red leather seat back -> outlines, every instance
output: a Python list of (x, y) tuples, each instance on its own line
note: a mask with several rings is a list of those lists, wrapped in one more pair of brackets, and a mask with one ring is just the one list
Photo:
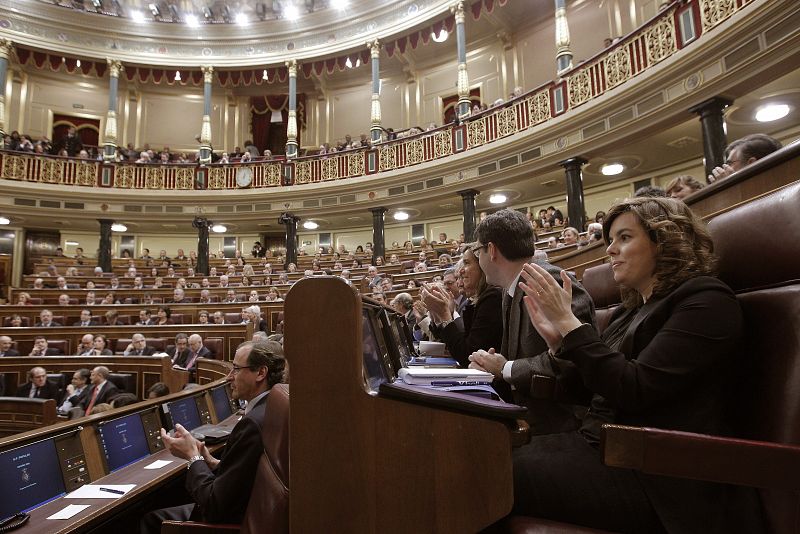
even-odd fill
[(598, 330), (602, 333), (608, 325), (611, 315), (621, 301), (620, 290), (619, 286), (614, 279), (610, 264), (606, 263), (598, 266), (588, 268), (584, 272), (581, 282), (585, 289), (591, 297), (596, 307), (596, 319)]
[(288, 384), (277, 384), (267, 396), (265, 416), (262, 428), (262, 438), (264, 453), (259, 461), (254, 485), (242, 526), (242, 534), (264, 533), (276, 534), (289, 533), (289, 429), (290, 401)]

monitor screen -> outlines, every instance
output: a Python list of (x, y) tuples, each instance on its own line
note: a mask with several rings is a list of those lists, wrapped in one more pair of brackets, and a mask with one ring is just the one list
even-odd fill
[(215, 410), (218, 422), (220, 422), (232, 415), (232, 408), (225, 385), (224, 385), (211, 390), (211, 395)]
[(173, 430), (176, 424), (180, 424), (189, 431), (201, 426), (200, 415), (194, 397), (189, 397), (174, 401), (164, 404), (164, 411), (171, 417)]
[(394, 313), (390, 315), (391, 330), (400, 358), (399, 367), (406, 367), (410, 359), (416, 355), (413, 349), (413, 345), (407, 332), (408, 326), (404, 318), (398, 314)]
[(111, 420), (99, 425), (99, 434), (109, 471), (113, 472), (142, 458), (148, 456), (150, 452), (147, 438), (139, 412)]
[(362, 309), (362, 344), (364, 371), (366, 381), (369, 388), (372, 392), (377, 392), (380, 384), (389, 381), (389, 374), (385, 366), (384, 359), (386, 356), (386, 352), (382, 345), (381, 340), (375, 333), (376, 323), (374, 313), (369, 307), (365, 306)]
[(0, 500), (0, 519), (5, 519), (17, 513), (29, 510), (65, 494), (65, 487), (55, 445), (53, 439), (46, 440), (5, 451), (0, 454), (0, 478), (3, 482), (3, 496)]

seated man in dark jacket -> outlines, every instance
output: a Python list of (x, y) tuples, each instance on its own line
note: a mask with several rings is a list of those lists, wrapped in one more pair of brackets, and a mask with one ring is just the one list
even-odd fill
[(285, 362), (280, 345), (274, 342), (246, 342), (239, 346), (235, 354), (232, 373), (226, 378), (231, 384), (234, 398), (248, 401), (244, 417), (237, 423), (229, 437), (223, 456), (218, 460), (182, 426), (176, 425), (174, 437), (169, 436), (163, 428), (161, 434), (165, 445), (172, 454), (189, 462), (186, 478), (186, 488), (195, 503), (154, 511), (144, 516), (141, 525), (142, 534), (159, 533), (163, 520), (196, 520), (214, 523), (241, 523), (253, 486), (259, 459), (264, 452), (261, 436), (261, 426), (265, 416), (266, 397), (273, 385), (281, 382), (284, 374)]
[(31, 369), (28, 374), (29, 381), (18, 388), (16, 395), (18, 397), (49, 399), (58, 400), (58, 389), (57, 385), (47, 380), (47, 371), (42, 367), (37, 366)]

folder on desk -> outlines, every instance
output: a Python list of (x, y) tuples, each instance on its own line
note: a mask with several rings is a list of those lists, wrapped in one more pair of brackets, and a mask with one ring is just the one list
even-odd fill
[(426, 368), (428, 367), (410, 367), (399, 370), (398, 376), (404, 383), (414, 385), (451, 386), (492, 384), (493, 374), (475, 369)]

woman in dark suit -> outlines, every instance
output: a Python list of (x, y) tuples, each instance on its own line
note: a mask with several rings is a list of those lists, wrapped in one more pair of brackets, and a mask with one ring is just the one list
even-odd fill
[(432, 316), (431, 333), (445, 343), (450, 354), (463, 366), (469, 365), (468, 356), (479, 349), (487, 350), (491, 348), (499, 349), (502, 342), (502, 289), (487, 285), (486, 278), (471, 248), (466, 248), (456, 274), (461, 278), (464, 294), (469, 300), (460, 318), (453, 320), (454, 298), (444, 287), (426, 285), (422, 292), (422, 298)]
[(530, 444), (514, 451), (515, 512), (619, 532), (759, 532), (762, 528), (757, 498), (749, 490), (705, 482), (648, 475), (637, 471), (603, 466), (600, 446), (602, 424), (632, 425), (710, 434), (725, 434), (726, 391), (733, 382), (743, 325), (741, 311), (732, 290), (714, 276), (713, 243), (703, 223), (681, 202), (663, 198), (633, 198), (612, 206), (602, 228), (615, 279), (622, 287), (623, 304), (614, 312), (608, 327), (601, 336), (589, 325), (583, 324), (571, 313), (571, 282), (562, 270), (563, 288), (538, 265), (525, 265), (520, 282), (532, 324), (547, 342), (553, 361), (568, 360), (593, 395), (589, 410), (577, 432), (534, 436)]

